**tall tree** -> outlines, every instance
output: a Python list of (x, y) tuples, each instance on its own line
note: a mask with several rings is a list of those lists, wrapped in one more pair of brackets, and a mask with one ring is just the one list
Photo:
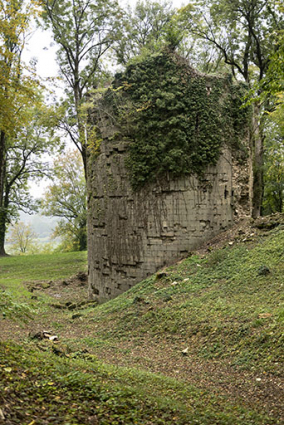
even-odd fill
[(48, 161), (43, 160), (44, 155), (53, 153), (60, 145), (58, 138), (54, 134), (54, 126), (57, 120), (56, 113), (53, 109), (42, 105), (40, 109), (39, 107), (26, 109), (25, 115), (29, 123), (18, 129), (16, 137), (12, 137), (8, 138), (6, 153), (5, 180), (4, 179), (3, 195), (0, 228), (0, 251), (5, 253), (4, 249), (7, 226), (14, 219), (18, 219), (18, 210), (29, 213), (38, 209), (37, 203), (32, 200), (29, 190), (28, 184), (31, 179), (36, 179), (49, 176), (50, 174)]
[(264, 183), (265, 181), (264, 190), (263, 210), (264, 214), (270, 214), (276, 212), (283, 212), (284, 202), (284, 128), (283, 117), (280, 109), (277, 108), (275, 113), (267, 116), (267, 122), (265, 127), (266, 135), (266, 141), (264, 155)]
[[(114, 48), (116, 52), (119, 63), (126, 65), (129, 60), (139, 55), (144, 51), (156, 51), (171, 37), (173, 42), (174, 23), (173, 19), (175, 12), (170, 1), (166, 0), (160, 1), (139, 0), (133, 10), (129, 7), (124, 17), (124, 24), (121, 31), (121, 35), (115, 44)], [(178, 44), (180, 37), (176, 37), (175, 43)]]
[[(261, 97), (267, 101), (269, 107), (267, 111), (265, 128), (266, 136), (266, 142), (264, 156), (265, 156), (264, 179), (265, 183), (264, 190), (264, 213), (282, 212), (284, 205), (284, 69), (283, 65), (284, 59), (284, 29), (280, 27), (273, 33), (276, 41), (276, 49), (270, 57), (268, 69), (265, 77), (261, 85), (262, 92)], [(284, 12), (284, 6), (282, 2), (276, 1), (279, 10), (279, 14)]]
[(102, 56), (110, 49), (116, 39), (121, 13), (116, 0), (42, 0), (44, 11), (43, 17), (46, 25), (51, 27), (55, 41), (58, 45), (57, 59), (61, 74), (66, 84), (67, 102), (67, 116), (62, 126), (75, 144), (82, 156), (86, 178), (87, 154), (87, 132), (80, 110), (85, 94), (89, 89), (97, 86), (100, 76)]
[[(196, 7), (192, 8), (192, 4), (182, 9), (180, 15), (190, 33), (212, 47), (221, 54), (224, 62), (231, 71), (234, 77), (245, 81), (251, 89), (264, 78), (269, 62), (269, 57), (275, 46), (273, 31), (283, 25), (282, 16), (277, 12), (275, 1), (259, 0), (202, 0), (193, 2)], [(263, 189), (263, 152), (264, 136), (262, 126), (262, 106), (260, 102), (253, 102), (254, 110), (250, 138), (250, 146), (253, 170), (252, 213), (253, 218), (259, 216), (261, 212)]]
[[(284, 57), (284, 23), (282, 26), (278, 26), (278, 29), (274, 33), (276, 44), (276, 49), (269, 58), (269, 64), (267, 73), (261, 86), (263, 97), (271, 100), (271, 96), (275, 97), (274, 98), (273, 108), (270, 108), (270, 115), (276, 121), (279, 126), (283, 128), (283, 134), (284, 132), (284, 69), (283, 65)], [(284, 13), (284, 6), (282, 2), (276, 1), (278, 6), (279, 14)]]
[(18, 133), (23, 126), (25, 126), (30, 118), (26, 111), (32, 104), (36, 104), (38, 100), (37, 92), (39, 85), (34, 73), (29, 70), (22, 61), (22, 54), (25, 44), (31, 20), (38, 12), (38, 5), (36, 0), (0, 0), (0, 255), (5, 255), (4, 245), (5, 229), (7, 216), (5, 203), (8, 163), (8, 151), (11, 147), (12, 141), (17, 139)]
[(52, 216), (61, 218), (55, 229), (54, 236), (59, 236), (63, 238), (63, 242), (67, 241), (68, 248), (75, 250), (85, 250), (87, 246), (86, 225), (87, 218), (86, 209), (86, 187), (84, 179), (84, 173), (82, 161), (79, 152), (75, 151), (68, 151), (60, 155), (54, 160), (53, 169), (53, 182), (46, 190), (42, 203), (43, 215)]

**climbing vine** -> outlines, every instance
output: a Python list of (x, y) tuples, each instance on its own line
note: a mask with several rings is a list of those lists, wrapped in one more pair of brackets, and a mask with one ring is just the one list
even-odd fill
[(129, 153), (126, 162), (133, 188), (137, 189), (147, 182), (156, 180), (166, 174), (175, 177), (194, 173), (201, 176), (208, 165), (215, 165), (219, 157), (222, 146), (226, 143), (236, 148), (244, 138), (248, 123), (248, 110), (241, 107), (241, 100), (244, 93), (244, 87), (234, 85), (229, 77), (221, 77), (206, 76), (198, 74), (179, 56), (169, 52), (162, 52), (129, 66), (123, 74), (117, 75), (113, 88), (107, 92), (105, 99), (112, 107), (113, 114), (116, 115), (122, 134), (130, 140)]

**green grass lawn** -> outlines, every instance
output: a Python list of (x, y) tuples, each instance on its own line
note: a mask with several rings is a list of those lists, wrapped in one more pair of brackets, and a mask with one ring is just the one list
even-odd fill
[[(72, 319), (73, 312), (67, 309), (57, 310), (51, 306), (52, 291), (45, 295), (44, 290), (36, 292), (40, 307), (33, 312), (32, 326), (50, 324), (60, 334), (60, 343), (40, 342), (23, 337), (21, 343), (3, 340), (0, 346), (0, 409), (10, 424), (36, 425), (49, 424), (78, 425), (139, 424), (144, 425), (169, 424), (192, 425), (280, 425), (283, 421), (283, 407), (281, 389), (283, 385), (284, 333), (284, 228), (279, 225), (276, 229), (256, 235), (247, 242), (236, 242), (202, 257), (194, 255), (167, 269), (167, 274), (161, 278), (154, 275), (115, 299), (96, 307), (86, 305), (74, 311), (80, 315), (78, 319)], [(86, 253), (61, 254), (0, 258), (0, 286), (10, 292), (17, 303), (31, 305), (31, 295), (25, 282), (65, 280), (86, 268)], [(72, 297), (72, 291), (79, 288), (58, 285), (56, 290)], [(0, 327), (11, 323), (2, 318)], [(187, 354), (183, 357), (181, 350), (187, 347)]]
[(20, 256), (10, 256), (0, 258), (0, 287), (8, 289), (16, 299), (22, 295), (27, 295), (27, 291), (22, 282), (41, 280), (49, 281), (67, 278), (81, 271), (86, 271), (87, 267), (87, 252), (71, 252), (69, 253), (58, 253), (42, 255)]

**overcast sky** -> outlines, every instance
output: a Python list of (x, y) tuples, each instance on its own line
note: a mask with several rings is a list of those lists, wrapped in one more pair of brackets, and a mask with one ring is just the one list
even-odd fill
[[(44, 79), (58, 76), (58, 67), (56, 61), (56, 52), (57, 48), (53, 40), (51, 31), (44, 31), (37, 29), (29, 41), (24, 55), (24, 59), (27, 63), (34, 57), (37, 61), (37, 74)], [(45, 188), (49, 182), (43, 181), (40, 183), (31, 183), (30, 186), (31, 192), (34, 197), (41, 197)], [(124, 0), (118, 0), (122, 7), (130, 4), (133, 8), (136, 4), (136, 0), (132, 0), (128, 1)], [(187, 2), (180, 0), (172, 0), (172, 5), (177, 8), (180, 7)], [(72, 143), (69, 148), (73, 148)], [(58, 95), (60, 96), (60, 91), (58, 91)]]
[[(56, 45), (53, 43), (51, 31), (42, 31), (38, 29), (34, 34), (28, 43), (25, 55), (25, 59), (28, 60), (34, 57), (37, 59), (37, 71), (40, 76), (44, 78), (51, 77), (58, 75), (58, 67), (55, 60)], [(120, 0), (119, 3), (123, 6), (129, 4), (133, 7), (136, 3), (136, 0), (132, 0), (128, 1), (124, 0)], [(181, 0), (172, 0), (173, 6), (177, 8), (181, 7), (185, 2)]]

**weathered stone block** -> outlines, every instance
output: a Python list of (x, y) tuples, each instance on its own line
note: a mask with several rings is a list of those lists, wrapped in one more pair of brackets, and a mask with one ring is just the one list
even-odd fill
[[(137, 97), (131, 98), (131, 86), (136, 85), (134, 81), (124, 87), (124, 77), (114, 82), (114, 90), (108, 89), (101, 99), (96, 98), (94, 108), (90, 112), (89, 121), (96, 129), (98, 149), (90, 153), (88, 160), (88, 236), (89, 282), (90, 295), (104, 299), (111, 298), (126, 290), (164, 266), (181, 258), (201, 243), (231, 225), (238, 211), (243, 215), (248, 211), (249, 188), (248, 181), (249, 168), (244, 158), (242, 167), (237, 163), (231, 147), (238, 145), (240, 136), (245, 138), (246, 123), (243, 131), (238, 132), (235, 119), (237, 102), (236, 93), (227, 77), (221, 81), (211, 76), (200, 75), (174, 55), (163, 53), (163, 60), (155, 54), (153, 73), (165, 61), (179, 76), (174, 86), (167, 70), (163, 78), (168, 78), (173, 91), (173, 99), (177, 98), (181, 86), (191, 101), (186, 104), (180, 99), (178, 105), (183, 105), (184, 111), (181, 115), (186, 118), (186, 127), (182, 120), (176, 128), (176, 110), (171, 103), (167, 103), (169, 108), (164, 122), (157, 106), (147, 102), (137, 109)], [(203, 115), (201, 108), (188, 106), (197, 104), (197, 99), (209, 108), (217, 108), (210, 114)], [(156, 134), (152, 119), (155, 114), (164, 124)], [(131, 167), (132, 186), (129, 175), (130, 169), (125, 166), (127, 158), (130, 165), (135, 163), (135, 173)], [(193, 81), (200, 78), (196, 97)], [(186, 175), (191, 170), (200, 170), (199, 178), (192, 174)], [(156, 93), (160, 93), (160, 73), (158, 73)], [(145, 120), (149, 111), (151, 126), (145, 125)], [(140, 183), (139, 190), (132, 189), (141, 177)], [(206, 83), (217, 89), (208, 92)], [(220, 131), (223, 127), (215, 125), (224, 122), (224, 132)], [(149, 138), (148, 134), (150, 127), (154, 129)], [(205, 121), (211, 133), (206, 134), (206, 128)], [(217, 163), (206, 168), (206, 164), (214, 164), (219, 156)], [(170, 177), (183, 174), (180, 178)], [(231, 107), (233, 114), (227, 114)], [(214, 143), (205, 144), (214, 139)], [(218, 156), (222, 146), (223, 152)], [(140, 130), (145, 127), (146, 133)], [(168, 131), (171, 138), (167, 139)], [(142, 182), (147, 183), (141, 188)], [(224, 114), (224, 120), (219, 120)]]
[[(118, 143), (113, 150), (105, 146), (108, 142), (102, 141), (102, 151), (108, 151), (108, 163), (112, 172), (111, 176), (105, 163), (105, 156), (101, 154), (89, 169), (89, 192), (97, 195), (89, 197), (89, 258), (89, 285), (90, 295), (103, 299), (112, 298), (158, 270), (166, 264), (170, 264), (184, 256), (202, 242), (213, 236), (233, 223), (234, 207), (237, 201), (233, 196), (237, 191), (232, 182), (237, 180), (232, 165), (232, 156), (229, 150), (225, 149), (214, 170), (204, 175), (207, 183), (206, 193), (196, 177), (192, 176), (164, 183), (170, 190), (165, 192), (162, 185), (152, 185), (152, 190), (143, 190), (133, 193), (128, 179), (120, 177), (127, 174), (124, 164), (125, 153), (125, 143)], [(117, 166), (117, 154), (119, 150), (119, 166)]]

